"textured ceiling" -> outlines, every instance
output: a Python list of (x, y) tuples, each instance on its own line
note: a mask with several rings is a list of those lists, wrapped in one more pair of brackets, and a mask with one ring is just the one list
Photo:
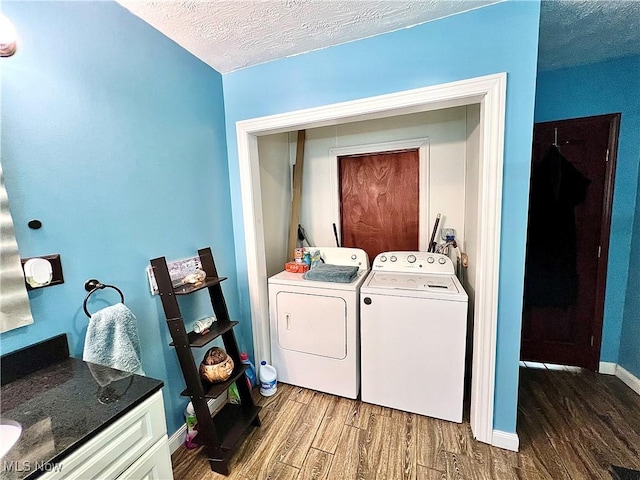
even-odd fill
[(570, 1), (544, 0), (541, 6), (539, 57), (538, 66), (539, 70), (548, 70), (577, 65), (593, 63), (612, 58), (640, 54), (640, 0), (574, 0)]
[(118, 0), (119, 3), (221, 73), (225, 73), (241, 68), (399, 29), (491, 4), (497, 0), (268, 0), (207, 0), (182, 1), (164, 0), (158, 1)]
[[(153, 1), (139, 0), (116, 0), (122, 5), (221, 73), (225, 73), (245, 67), (403, 28), (495, 3), (499, 0), (196, 0), (188, 1), (166, 0)], [(640, 0), (543, 0), (541, 10), (539, 57), (539, 70), (545, 70), (597, 62), (610, 58), (640, 54)]]

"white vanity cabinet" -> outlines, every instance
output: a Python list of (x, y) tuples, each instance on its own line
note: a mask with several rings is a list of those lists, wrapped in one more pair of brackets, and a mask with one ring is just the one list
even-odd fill
[(173, 480), (171, 460), (167, 437), (162, 395), (162, 391), (158, 391), (149, 398), (73, 452), (54, 465), (39, 478), (45, 480), (125, 480), (144, 479)]

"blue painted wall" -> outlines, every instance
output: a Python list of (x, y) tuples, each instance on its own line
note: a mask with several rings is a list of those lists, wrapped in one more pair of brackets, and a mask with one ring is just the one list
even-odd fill
[[(223, 76), (227, 137), (239, 284), (242, 299), (248, 298), (247, 271), (241, 204), (235, 121), (437, 84), (501, 72), (508, 73), (503, 205), (495, 409), (494, 427), (510, 433), (515, 431), (525, 243), (538, 35), (539, 2), (506, 2), (415, 27), (241, 70)], [(243, 318), (249, 318), (249, 305), (245, 302)]]
[[(638, 293), (640, 290), (640, 255), (637, 254), (640, 250), (640, 215), (636, 215), (635, 217), (631, 249), (632, 254), (630, 259), (626, 301), (622, 326), (618, 364), (640, 379), (640, 296)], [(636, 201), (636, 205), (640, 205), (640, 181)], [(637, 154), (640, 155), (640, 150), (637, 150)]]
[[(621, 112), (621, 119), (611, 227), (611, 235), (606, 292), (601, 361), (617, 363), (622, 357), (622, 350), (631, 357), (635, 351), (636, 373), (640, 373), (640, 347), (637, 341), (640, 318), (637, 309), (632, 309), (638, 297), (637, 290), (627, 289), (627, 284), (638, 286), (637, 268), (630, 267), (630, 260), (638, 265), (636, 256), (630, 256), (632, 240), (635, 231), (636, 248), (640, 241), (636, 216), (636, 202), (640, 156), (640, 56), (634, 56), (594, 64), (539, 73), (536, 94), (535, 121), (539, 122)], [(622, 339), (625, 348), (621, 349), (621, 334), (623, 330), (623, 317), (626, 332)], [(635, 331), (636, 337), (627, 335)]]
[[(144, 369), (149, 376), (163, 380), (169, 434), (173, 433), (183, 422), (185, 399), (178, 396), (184, 384), (166, 327), (159, 299), (150, 295), (145, 270), (150, 259), (161, 255), (175, 260), (195, 255), (198, 248), (212, 246), (221, 273), (231, 278), (223, 285), (232, 316), (237, 316), (238, 300), (223, 108), (222, 76), (117, 4), (111, 2), (3, 2), (3, 11), (15, 24), (21, 38), (17, 55), (1, 60), (2, 98), (2, 163), (22, 257), (61, 253), (65, 283), (29, 293), (35, 324), (2, 334), (1, 346), (3, 354), (63, 332), (69, 336), (72, 356), (81, 357), (88, 320), (82, 310), (85, 280), (93, 277), (122, 288), (128, 305), (138, 319)], [(180, 301), (193, 320), (212, 311), (205, 295)], [(92, 312), (117, 298), (104, 291), (89, 304)], [(39, 231), (26, 228), (28, 220), (38, 218), (45, 225)]]
[[(627, 293), (621, 334), (620, 349), (618, 363), (634, 375), (640, 378), (640, 294), (640, 254), (640, 215), (636, 214), (634, 219), (627, 288)], [(631, 73), (635, 70), (635, 75), (630, 77), (630, 87), (631, 92), (629, 98), (630, 105), (627, 111), (628, 116), (635, 118), (635, 130), (631, 130), (630, 133), (635, 141), (635, 149), (636, 163), (640, 164), (640, 55), (629, 60)], [(636, 200), (636, 212), (640, 203), (640, 172), (639, 170)]]

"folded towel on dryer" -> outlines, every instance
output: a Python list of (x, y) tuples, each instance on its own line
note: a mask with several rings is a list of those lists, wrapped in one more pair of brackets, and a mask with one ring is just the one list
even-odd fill
[(354, 266), (327, 264), (321, 264), (303, 274), (303, 278), (307, 280), (328, 282), (345, 283), (350, 283), (357, 277), (358, 271), (358, 267)]

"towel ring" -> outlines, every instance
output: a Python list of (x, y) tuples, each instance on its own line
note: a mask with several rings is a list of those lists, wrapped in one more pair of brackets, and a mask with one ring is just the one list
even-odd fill
[(90, 296), (95, 292), (102, 289), (107, 288), (111, 288), (116, 290), (119, 294), (121, 298), (121, 302), (124, 303), (124, 296), (122, 291), (118, 288), (113, 285), (103, 284), (96, 279), (91, 279), (86, 281), (84, 286), (85, 290), (89, 292), (85, 298), (83, 304), (83, 309), (87, 317), (91, 318), (91, 314), (89, 312), (87, 308), (87, 302)]

